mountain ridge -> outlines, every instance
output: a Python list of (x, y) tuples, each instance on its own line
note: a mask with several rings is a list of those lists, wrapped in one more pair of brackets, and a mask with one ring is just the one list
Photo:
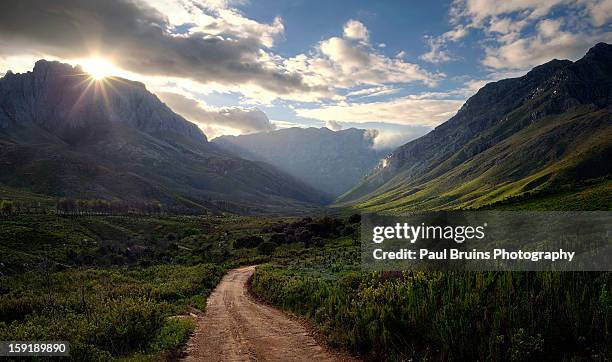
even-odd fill
[[(426, 135), (397, 148), (366, 180), (339, 199), (338, 205), (355, 205), (375, 210), (384, 209), (402, 210), (415, 208), (476, 207), (514, 194), (529, 191), (521, 189), (520, 181), (529, 184), (531, 178), (543, 177), (535, 189), (554, 187), (570, 179), (571, 168), (587, 162), (586, 153), (596, 151), (597, 166), (593, 176), (606, 176), (611, 171), (604, 159), (610, 155), (610, 145), (605, 136), (610, 134), (610, 107), (612, 95), (612, 46), (600, 42), (577, 62), (555, 60), (534, 68), (523, 77), (507, 79), (487, 84), (465, 102), (456, 115)], [(559, 168), (536, 176), (541, 171), (554, 165)], [(582, 160), (569, 160), (581, 152)], [(495, 190), (498, 186), (509, 187), (506, 191)], [(521, 159), (520, 163), (512, 163), (511, 158)], [(490, 169), (481, 169), (484, 163)]]

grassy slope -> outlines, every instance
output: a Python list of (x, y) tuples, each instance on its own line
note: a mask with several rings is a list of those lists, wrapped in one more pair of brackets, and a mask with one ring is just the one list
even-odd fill
[[(405, 176), (401, 173), (388, 182), (376, 192), (358, 200), (354, 207), (370, 211), (399, 212), (409, 210), (440, 209), (477, 208), (528, 192), (536, 192), (571, 184), (574, 180), (589, 176), (581, 174), (586, 166), (596, 170), (610, 166), (599, 164), (611, 153), (609, 139), (612, 139), (612, 126), (609, 121), (609, 112), (604, 110), (593, 112), (583, 108), (570, 113), (548, 117), (537, 122), (483, 152), (476, 155), (455, 167), (447, 167), (444, 163), (426, 174), (415, 179), (406, 180)], [(580, 137), (563, 141), (559, 137), (568, 132), (579, 133)], [(513, 122), (519, 122), (522, 116), (520, 112), (515, 112)], [(575, 130), (581, 127), (590, 131), (584, 135)], [(551, 154), (557, 151), (561, 156)], [(489, 132), (502, 132), (494, 129)], [(452, 158), (446, 162), (452, 164)]]

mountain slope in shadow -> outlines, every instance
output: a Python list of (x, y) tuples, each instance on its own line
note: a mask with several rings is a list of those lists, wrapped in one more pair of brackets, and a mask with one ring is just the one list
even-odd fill
[(78, 68), (65, 64), (41, 60), (37, 62), (32, 72), (21, 74), (7, 73), (0, 82), (0, 184), (55, 197), (68, 197), (88, 199), (116, 199), (138, 201), (157, 201), (180, 208), (247, 213), (288, 212), (315, 207), (329, 200), (321, 193), (290, 176), (267, 164), (241, 159), (211, 144), (197, 126), (176, 114), (140, 83), (118, 78), (94, 80)]

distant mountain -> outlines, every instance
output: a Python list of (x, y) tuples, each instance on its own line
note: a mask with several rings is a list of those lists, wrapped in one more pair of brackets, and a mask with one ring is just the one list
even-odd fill
[(92, 79), (79, 68), (60, 63), (41, 60), (37, 62), (32, 72), (21, 74), (7, 73), (0, 81), (0, 184), (56, 197), (93, 198), (160, 201), (165, 204), (221, 211), (255, 212), (286, 211), (325, 202), (325, 197), (320, 193), (269, 165), (245, 160), (230, 154), (209, 143), (198, 127), (176, 114), (146, 89), (143, 84), (119, 78), (109, 78), (97, 81)]
[(279, 168), (323, 192), (337, 197), (354, 186), (370, 171), (375, 167), (378, 162), (385, 154), (380, 151), (373, 149), (373, 138), (370, 131), (352, 128), (338, 131), (332, 131), (326, 128), (288, 128), (274, 131), (237, 136), (224, 136), (216, 138), (212, 142), (227, 150), (247, 159), (263, 161)]
[(341, 198), (339, 205), (351, 205), (372, 210), (403, 210), (478, 207), (510, 198), (555, 191), (584, 180), (596, 178), (609, 178), (612, 166), (612, 45), (598, 43), (579, 61), (555, 60), (535, 68), (523, 77), (503, 80), (486, 85), (467, 101), (455, 116), (428, 134), (398, 148), (363, 182)]

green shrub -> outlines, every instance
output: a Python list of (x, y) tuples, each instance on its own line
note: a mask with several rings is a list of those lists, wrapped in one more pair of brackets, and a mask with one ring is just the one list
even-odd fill
[(193, 330), (195, 326), (193, 321), (189, 318), (168, 318), (149, 345), (148, 350), (153, 353), (157, 352), (177, 350), (177, 349), (186, 342), (190, 334)]
[(257, 248), (258, 252), (262, 255), (272, 255), (277, 246), (278, 245), (274, 243), (269, 241), (265, 241), (267, 242), (262, 242)]
[(238, 249), (243, 248), (252, 248), (256, 247), (261, 244), (264, 240), (261, 237), (257, 236), (247, 236), (236, 239), (233, 245), (234, 247)]

